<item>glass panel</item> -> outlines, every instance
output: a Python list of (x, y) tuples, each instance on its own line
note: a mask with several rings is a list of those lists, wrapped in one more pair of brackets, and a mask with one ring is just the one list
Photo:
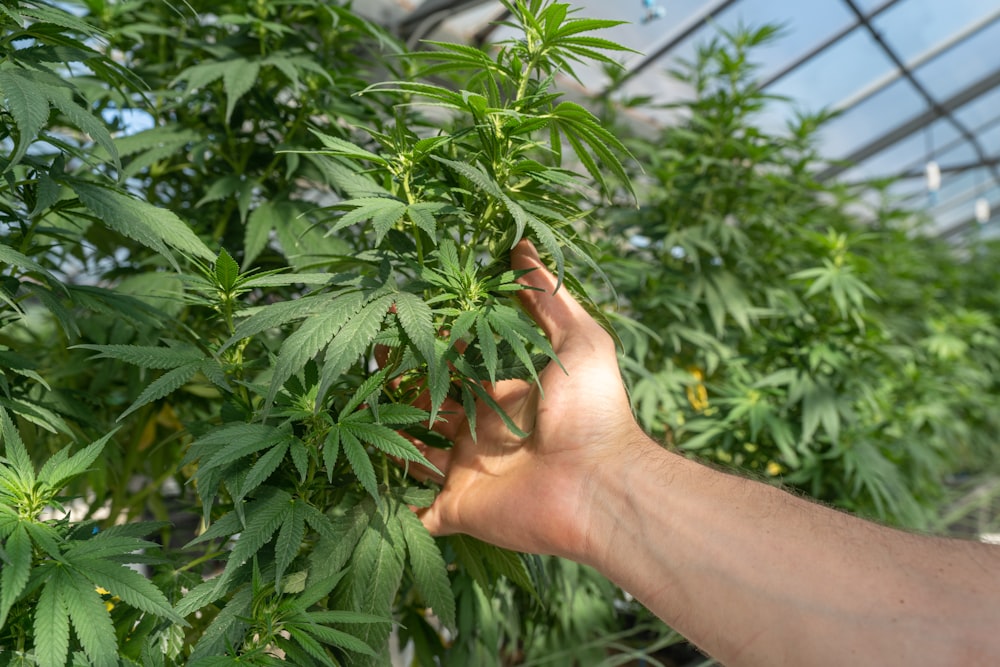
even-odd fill
[(868, 15), (879, 7), (885, 4), (886, 0), (854, 0), (864, 14)]
[(948, 120), (940, 119), (924, 130), (917, 132), (863, 161), (842, 176), (843, 180), (858, 180), (881, 177), (890, 177), (913, 171), (922, 173), (924, 166), (931, 156), (937, 152), (953, 148), (952, 142), (960, 138), (960, 134)]
[(865, 30), (856, 29), (847, 36), (776, 83), (769, 91), (800, 101), (808, 101), (809, 108), (816, 109), (831, 106), (862, 89), (894, 69), (893, 65)]
[(1000, 22), (996, 22), (984, 30), (914, 71), (915, 76), (939, 100), (943, 100), (996, 71), (998, 64), (996, 44), (1000, 41)]
[(998, 125), (989, 130), (978, 134), (978, 138), (981, 146), (987, 155), (996, 156), (1000, 156), (1000, 125)]
[(1000, 117), (1000, 86), (962, 106), (953, 113), (956, 119), (971, 128), (978, 128)]
[(859, 148), (873, 141), (919, 114), (926, 110), (926, 104), (907, 81), (901, 80), (894, 83), (829, 123), (821, 133), (820, 146), (820, 153), (832, 159), (838, 159), (846, 157)]
[(982, 0), (949, 0), (945, 2), (928, 2), (906, 1), (898, 3), (872, 21), (873, 26), (879, 31), (900, 57), (903, 62), (907, 62), (944, 41), (954, 34), (974, 24), (997, 8)]
[(756, 27), (766, 24), (778, 24), (782, 29), (778, 38), (769, 44), (755, 50), (755, 61), (761, 65), (760, 78), (766, 79), (807, 52), (819, 43), (851, 24), (856, 19), (840, 0), (813, 0), (809, 3), (798, 0), (744, 0), (722, 14), (715, 23), (728, 30), (735, 29), (739, 24)]

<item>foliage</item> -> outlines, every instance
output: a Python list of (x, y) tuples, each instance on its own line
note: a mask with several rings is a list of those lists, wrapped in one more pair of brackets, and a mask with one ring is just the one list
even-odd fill
[(874, 207), (862, 198), (872, 191), (816, 182), (811, 166), (819, 161), (812, 144), (827, 114), (802, 115), (781, 134), (768, 134), (758, 124), (769, 100), (755, 85), (752, 49), (776, 36), (771, 27), (719, 35), (676, 72), (697, 96), (683, 107), (690, 117), (682, 126), (665, 129), (656, 141), (634, 142), (633, 149), (644, 167), (640, 210), (608, 210), (607, 270), (627, 312), (638, 320), (622, 328), (634, 404), (643, 424), (680, 449), (802, 488), (806, 493), (848, 509), (912, 527), (926, 528), (944, 488), (944, 472), (963, 467), (980, 468), (994, 449), (991, 435), (999, 425), (995, 409), (998, 353), (995, 291), (988, 284), (998, 247), (985, 245), (966, 261), (944, 242), (914, 234), (913, 216), (876, 196)]
[[(705, 48), (686, 75), (696, 93), (689, 124), (664, 131), (656, 143), (622, 140), (629, 132), (560, 95), (555, 81), (587, 59), (609, 64), (625, 49), (599, 36), (613, 21), (580, 18), (564, 2), (505, 1), (519, 38), (481, 49), (438, 42), (412, 54), (347, 7), (318, 0), (193, 2), (82, 0), (76, 3), (0, 3), (0, 117), (3, 185), (0, 189), (0, 436), (0, 664), (63, 665), (386, 664), (393, 631), (423, 665), (612, 664), (678, 640), (595, 572), (554, 559), (510, 553), (464, 537), (432, 538), (410, 510), (433, 502), (434, 489), (411, 481), (405, 466), (428, 463), (413, 441), (448, 447), (427, 425), (450, 417), (441, 404), (454, 397), (473, 421), (483, 383), (514, 376), (531, 381), (555, 353), (519, 307), (507, 252), (520, 238), (532, 238), (563, 281), (619, 336), (636, 410), (648, 428), (675, 447), (792, 482), (824, 500), (920, 526), (947, 470), (980, 463), (997, 424), (996, 247), (980, 247), (962, 263), (940, 242), (912, 236), (901, 213), (886, 205), (863, 227), (851, 211), (857, 194), (810, 178), (811, 139), (821, 118), (806, 118), (786, 136), (770, 136), (753, 124), (766, 99), (754, 87), (746, 53), (770, 31), (739, 33)], [(616, 286), (621, 309), (590, 303), (586, 293), (611, 295)]]

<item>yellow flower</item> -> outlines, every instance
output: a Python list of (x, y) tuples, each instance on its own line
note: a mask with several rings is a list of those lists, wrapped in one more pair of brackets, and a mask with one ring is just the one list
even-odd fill
[(693, 385), (689, 385), (685, 388), (689, 402), (694, 410), (701, 412), (707, 409), (709, 405), (708, 399), (707, 390), (703, 382), (704, 378), (704, 373), (699, 367), (690, 367), (686, 370), (696, 379), (697, 383)]

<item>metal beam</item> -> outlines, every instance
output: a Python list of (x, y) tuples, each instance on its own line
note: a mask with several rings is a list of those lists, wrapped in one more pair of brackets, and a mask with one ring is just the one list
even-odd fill
[(958, 108), (1000, 85), (1000, 68), (985, 77), (961, 90), (942, 102), (938, 103), (909, 121), (884, 134), (877, 139), (857, 149), (837, 163), (820, 172), (817, 177), (820, 180), (830, 180), (864, 160), (921, 130), (938, 118), (945, 117)]
[(967, 219), (962, 222), (953, 225), (936, 234), (936, 237), (942, 239), (948, 239), (968, 230), (972, 229), (985, 227), (987, 225), (992, 225), (997, 216), (994, 213), (986, 223), (979, 223), (974, 216)]
[[(940, 171), (942, 174), (957, 173), (962, 173), (970, 170), (1000, 165), (1000, 158), (995, 157), (984, 160), (948, 165), (940, 165)], [(895, 180), (919, 178), (926, 178), (926, 171), (922, 168), (911, 168), (890, 177)]]
[(604, 90), (603, 95), (607, 95), (620, 88), (623, 84), (643, 71), (712, 19), (740, 0), (718, 0), (684, 23), (679, 30), (670, 35), (666, 40), (652, 52), (646, 55), (635, 65), (626, 70), (618, 80), (610, 85)]
[(832, 107), (834, 111), (845, 113), (883, 90), (904, 76), (906, 71), (912, 71), (943, 54), (1000, 20), (1000, 10), (996, 11), (923, 52), (911, 60), (902, 68), (898, 68), (867, 87)]
[[(791, 63), (787, 65), (781, 70), (759, 84), (760, 89), (765, 89), (780, 80), (848, 35), (864, 23), (856, 19), (853, 23), (834, 34)], [(888, 0), (867, 15), (867, 20), (872, 20), (895, 4), (901, 0)]]
[(447, 19), (455, 14), (488, 1), (489, 0), (427, 0), (401, 20), (396, 27), (397, 34), (406, 40), (411, 49), (418, 41), (430, 33)]
[[(903, 62), (899, 56), (878, 31), (871, 24), (860, 9), (854, 0), (842, 0), (863, 24), (873, 38), (883, 51), (892, 61), (910, 84), (927, 103), (932, 110), (936, 110), (941, 116), (945, 117), (960, 134), (965, 137), (973, 147), (979, 159), (985, 161), (987, 157), (986, 153), (979, 141), (968, 129), (951, 114), (951, 110), (943, 108)], [(991, 172), (996, 182), (1000, 185), (1000, 172), (994, 167)]]

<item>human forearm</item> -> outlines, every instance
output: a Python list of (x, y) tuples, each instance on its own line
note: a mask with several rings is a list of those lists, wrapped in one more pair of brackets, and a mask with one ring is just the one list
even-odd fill
[(598, 568), (691, 640), (728, 665), (959, 664), (998, 664), (1000, 647), (997, 643), (1000, 551), (977, 545), (915, 536), (878, 526), (806, 501), (760, 483), (720, 473), (667, 452), (647, 441), (635, 457), (623, 458), (621, 467), (605, 466), (596, 481), (588, 553), (580, 557)]

